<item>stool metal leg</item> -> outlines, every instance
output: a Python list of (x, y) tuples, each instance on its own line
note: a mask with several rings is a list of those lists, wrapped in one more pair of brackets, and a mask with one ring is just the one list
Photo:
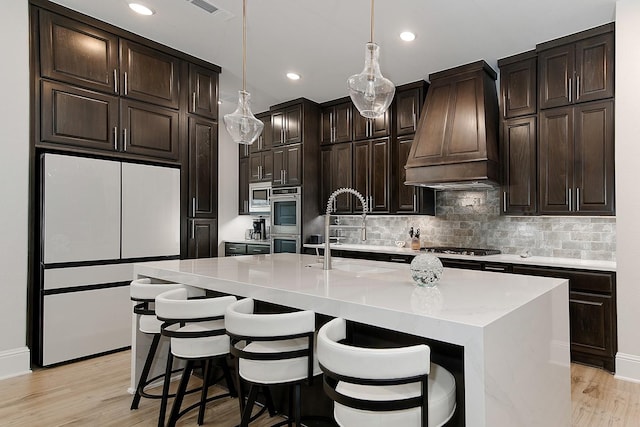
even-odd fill
[(238, 393), (236, 389), (235, 382), (232, 375), (226, 360), (228, 359), (224, 358), (221, 365), (227, 386), (231, 397), (238, 397)]
[(169, 346), (167, 358), (167, 362), (166, 366), (164, 382), (158, 421), (158, 427), (164, 427), (164, 423), (166, 411), (169, 392), (169, 388), (171, 379), (171, 375), (173, 363), (173, 355)]
[(207, 360), (202, 362), (204, 364), (203, 371), (203, 381), (201, 393), (201, 398), (199, 411), (198, 418), (198, 425), (202, 425), (204, 422), (204, 416), (206, 404), (208, 388), (209, 386), (209, 377), (211, 373), (211, 368), (212, 360)]
[(269, 386), (264, 385), (266, 386), (263, 386), (263, 394), (264, 392), (266, 406), (268, 410), (270, 417), (272, 417), (276, 415), (277, 411), (276, 411), (272, 396), (270, 392)]
[(249, 391), (248, 399), (243, 411), (241, 420), (240, 427), (248, 427), (251, 416), (252, 410), (256, 400), (258, 392), (259, 386), (251, 384)]
[(169, 420), (167, 425), (170, 427), (174, 427), (176, 423), (179, 416), (181, 404), (186, 391), (187, 386), (193, 369), (193, 361), (188, 360), (184, 369), (182, 377), (173, 403), (171, 412)]
[(160, 339), (160, 334), (154, 334), (154, 336), (142, 371), (140, 376), (134, 397), (131, 406), (130, 410), (138, 409), (142, 393), (147, 381), (149, 374), (158, 346)]
[(294, 395), (294, 403), (295, 417), (295, 421), (296, 427), (301, 427), (301, 385), (300, 383), (296, 383), (293, 387)]

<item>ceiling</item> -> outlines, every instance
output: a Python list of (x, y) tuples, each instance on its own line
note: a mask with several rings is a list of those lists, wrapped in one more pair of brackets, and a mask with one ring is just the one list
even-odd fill
[[(378, 0), (375, 4), (375, 40), (381, 47), (381, 71), (397, 85), (423, 79), (427, 80), (430, 73), (483, 59), (497, 70), (497, 59), (532, 49), (539, 43), (613, 21), (615, 17), (615, 0)], [(300, 97), (320, 102), (346, 96), (346, 79), (363, 69), (365, 43), (369, 40), (370, 0), (247, 0), (247, 85), (252, 97), (255, 112), (267, 109), (270, 105)], [(140, 16), (129, 10), (126, 0), (55, 0), (55, 2), (218, 65), (223, 69), (220, 84), (221, 98), (225, 104), (235, 105), (237, 90), (241, 88), (242, 52), (242, 0), (204, 0), (225, 12), (211, 14), (196, 6), (189, 0), (136, 0), (156, 11), (152, 16)], [(406, 29), (416, 33), (416, 40), (409, 43), (401, 41), (398, 34)], [(294, 83), (284, 76), (288, 71), (296, 71), (303, 77)]]

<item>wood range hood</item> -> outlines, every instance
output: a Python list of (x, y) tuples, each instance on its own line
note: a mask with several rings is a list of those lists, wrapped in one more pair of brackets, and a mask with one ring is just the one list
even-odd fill
[(411, 148), (406, 165), (406, 185), (423, 186), (444, 190), (493, 188), (499, 186), (498, 122), (498, 107), (496, 87), (496, 73), (484, 60), (428, 75), (431, 83), (428, 90), (414, 141)]

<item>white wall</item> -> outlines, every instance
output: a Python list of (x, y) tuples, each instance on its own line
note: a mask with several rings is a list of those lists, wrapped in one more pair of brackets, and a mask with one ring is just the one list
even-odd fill
[(0, 80), (3, 84), (0, 106), (0, 198), (2, 205), (0, 214), (0, 378), (18, 375), (29, 371), (30, 356), (26, 343), (26, 305), (27, 283), (29, 148), (29, 115), (28, 4), (27, 0), (6, 0), (2, 2), (0, 49), (4, 58), (0, 73)]
[(640, 97), (640, 56), (638, 49), (640, 45), (640, 4), (637, 0), (618, 0), (616, 10), (616, 94), (615, 117), (616, 170), (617, 250), (617, 287), (618, 331), (619, 350), (616, 360), (616, 377), (629, 379), (640, 382), (640, 310), (640, 270), (637, 264), (640, 257), (640, 225), (637, 220), (640, 209), (640, 198), (638, 164), (640, 157), (640, 124), (637, 101)]

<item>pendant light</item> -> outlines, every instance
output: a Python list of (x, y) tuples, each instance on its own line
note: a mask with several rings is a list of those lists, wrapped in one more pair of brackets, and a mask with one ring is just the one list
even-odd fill
[(242, 74), (243, 86), (239, 93), (238, 105), (234, 113), (224, 115), (224, 121), (226, 129), (235, 143), (250, 145), (259, 137), (264, 127), (264, 123), (253, 115), (250, 108), (250, 95), (246, 90), (246, 0), (243, 0), (243, 63)]
[(379, 63), (379, 46), (373, 42), (374, 26), (374, 0), (371, 0), (371, 8), (370, 41), (366, 44), (365, 55), (365, 63), (364, 70), (359, 74), (354, 75), (349, 78), (347, 82), (350, 98), (363, 117), (370, 119), (378, 117), (384, 114), (389, 107), (393, 99), (395, 92), (395, 85), (389, 80), (381, 75)]

